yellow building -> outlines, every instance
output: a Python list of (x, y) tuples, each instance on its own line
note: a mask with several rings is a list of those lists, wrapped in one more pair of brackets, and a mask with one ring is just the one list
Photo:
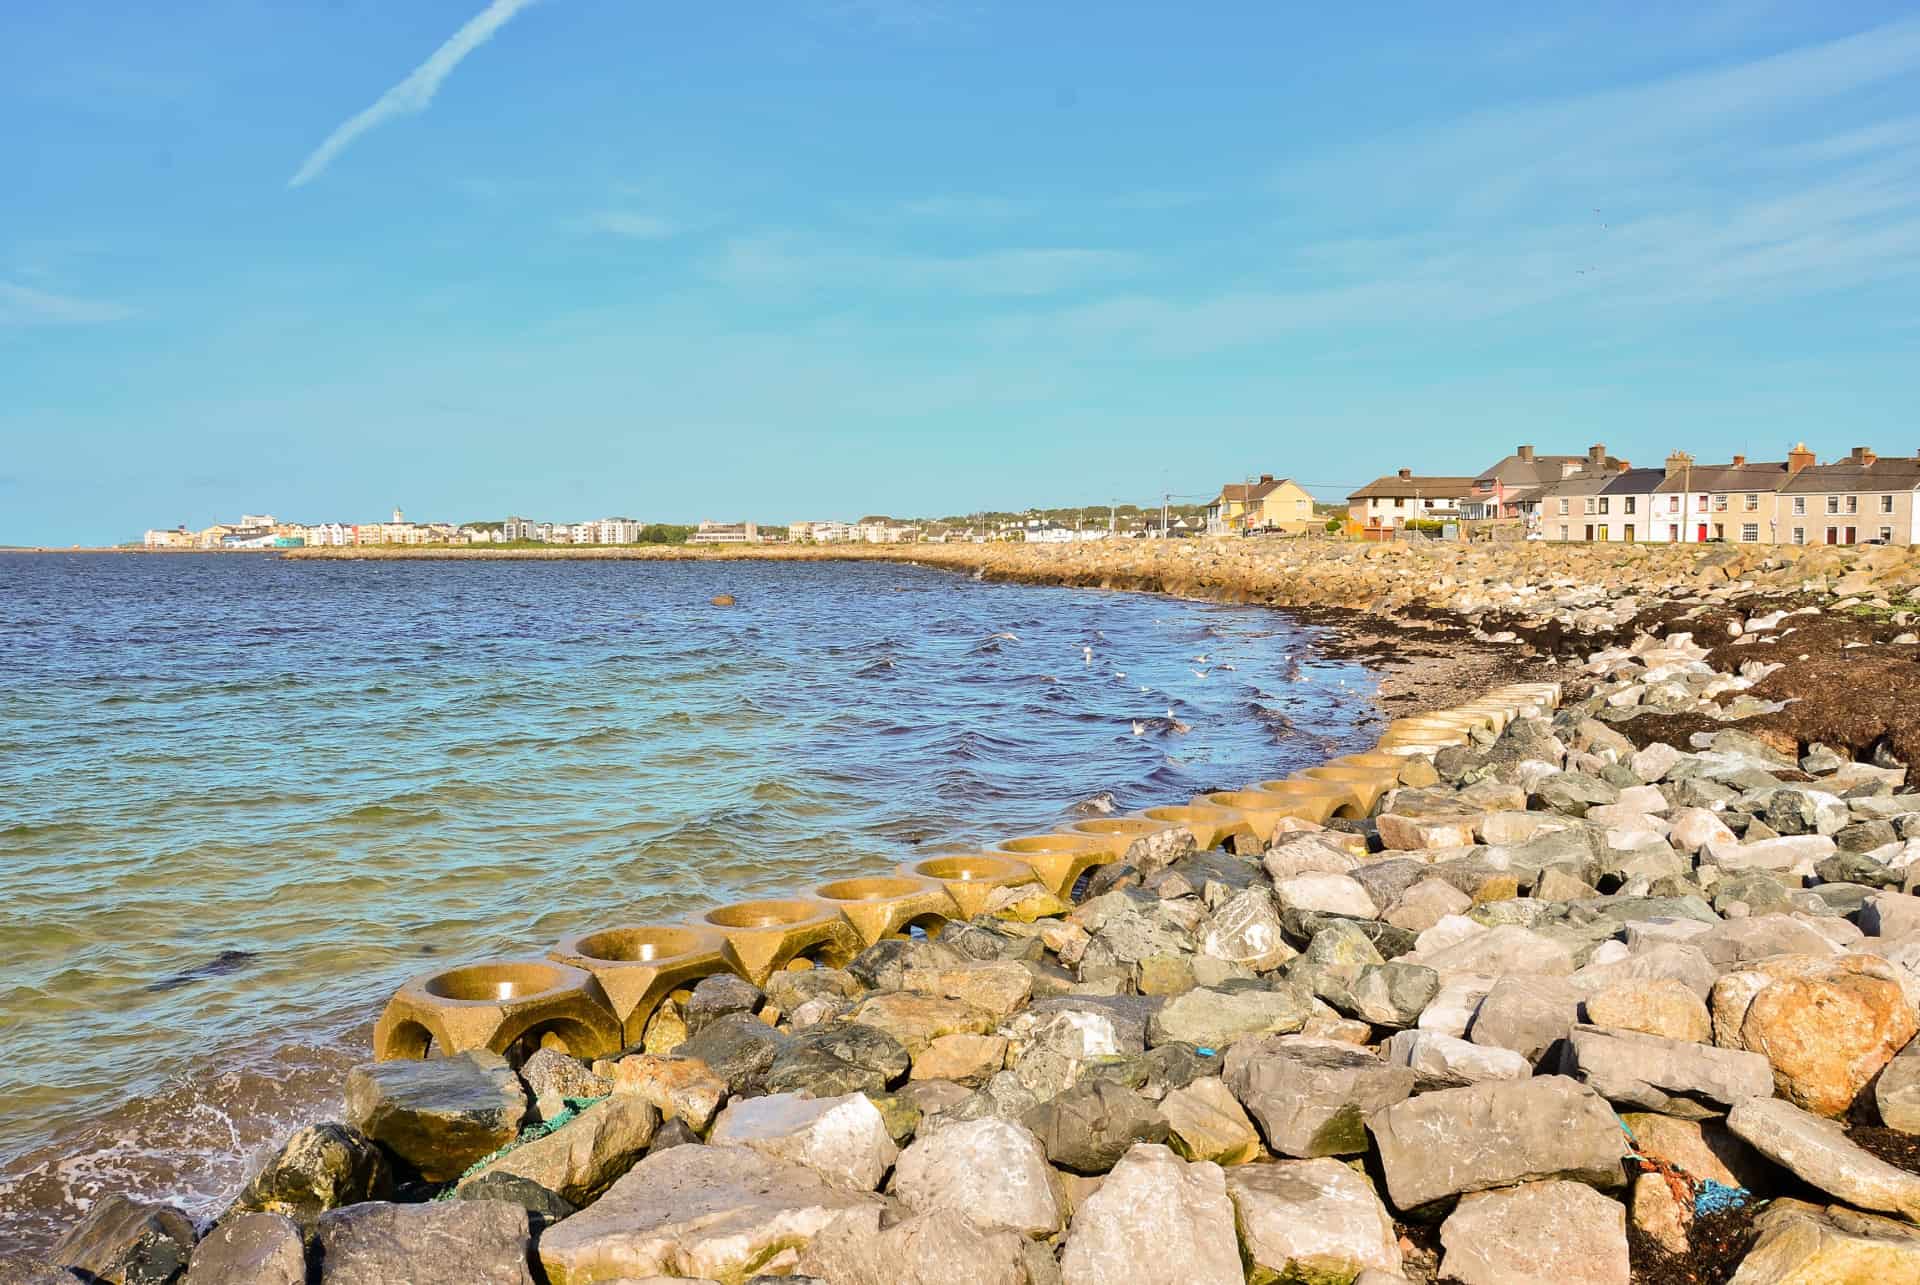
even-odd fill
[(1289, 478), (1275, 479), (1271, 474), (1262, 474), (1257, 482), (1226, 484), (1207, 510), (1209, 534), (1251, 531), (1296, 535), (1321, 525), (1314, 515), (1312, 497), (1304, 488)]

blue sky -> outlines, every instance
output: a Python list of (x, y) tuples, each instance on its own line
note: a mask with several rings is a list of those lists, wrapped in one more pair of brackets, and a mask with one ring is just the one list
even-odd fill
[(1195, 494), (1256, 470), (1294, 475), (1333, 495), (1395, 467), (1470, 473), (1521, 441), (1572, 452), (1596, 442), (1644, 464), (1683, 444), (1702, 458), (1777, 456), (1802, 437), (1825, 457), (1861, 442), (1890, 455), (1920, 449), (1920, 18), (1897, 4), (1512, 5), (1024, 4), (938, 0), (788, 0), (698, 6), (591, 0), (75, 5), (25, 0), (0, 25), (0, 542), (103, 542), (265, 510), (294, 520), (372, 520), (398, 502), (414, 517), (841, 518)]

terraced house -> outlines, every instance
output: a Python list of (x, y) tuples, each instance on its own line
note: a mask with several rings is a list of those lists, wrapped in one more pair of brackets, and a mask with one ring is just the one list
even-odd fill
[(1798, 545), (1847, 545), (1871, 542), (1910, 547), (1920, 542), (1920, 455), (1882, 459), (1868, 447), (1854, 447), (1846, 458), (1824, 466), (1811, 463), (1811, 452), (1806, 453), (1807, 464), (1793, 473), (1774, 498), (1774, 520), (1776, 543)]

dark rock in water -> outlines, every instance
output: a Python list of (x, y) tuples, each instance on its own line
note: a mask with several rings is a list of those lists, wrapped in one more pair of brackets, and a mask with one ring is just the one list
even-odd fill
[(172, 1285), (184, 1276), (195, 1241), (194, 1225), (187, 1215), (170, 1205), (132, 1200), (116, 1192), (97, 1202), (84, 1218), (65, 1234), (47, 1259), (55, 1267), (72, 1269), (82, 1281), (110, 1282), (114, 1285)]
[(322, 1285), (535, 1285), (530, 1264), (531, 1231), (527, 1211), (516, 1203), (495, 1199), (450, 1201), (411, 1205), (366, 1203), (331, 1211), (320, 1219), (316, 1238)]
[(679, 1146), (702, 1144), (699, 1135), (686, 1123), (676, 1117), (665, 1121), (657, 1131), (648, 1149), (648, 1156)]
[(224, 950), (213, 960), (176, 973), (149, 985), (146, 989), (150, 992), (164, 992), (186, 986), (194, 982), (239, 971), (258, 956), (254, 952), (239, 950)]
[(1117, 1084), (1100, 1080), (1084, 1081), (1024, 1114), (1021, 1122), (1039, 1138), (1051, 1163), (1084, 1174), (1106, 1173), (1136, 1142), (1166, 1143), (1170, 1127), (1164, 1115), (1141, 1096)]
[(1073, 805), (1069, 811), (1071, 815), (1086, 817), (1102, 817), (1111, 815), (1119, 809), (1116, 797), (1111, 791), (1103, 791)]
[(456, 1198), (469, 1201), (496, 1200), (516, 1205), (527, 1211), (530, 1227), (536, 1234), (548, 1226), (577, 1212), (577, 1206), (565, 1198), (523, 1175), (504, 1172), (489, 1172), (456, 1189)]
[(349, 1073), (346, 1099), (349, 1122), (431, 1182), (455, 1179), (477, 1160), (515, 1138), (528, 1110), (521, 1082), (501, 1055), (478, 1051), (420, 1061), (400, 1060), (362, 1064)]
[(259, 1212), (283, 1215), (308, 1228), (323, 1211), (345, 1205), (389, 1198), (392, 1178), (382, 1152), (368, 1136), (344, 1124), (327, 1122), (298, 1129), (249, 1182), (229, 1209), (229, 1214)]
[(778, 1053), (793, 1038), (771, 1028), (751, 1014), (733, 1013), (714, 1019), (698, 1034), (685, 1041), (673, 1051), (679, 1056), (697, 1058), (728, 1084), (730, 1093), (744, 1093), (757, 1089)]
[(907, 1048), (884, 1030), (859, 1023), (824, 1023), (803, 1030), (778, 1050), (762, 1080), (769, 1093), (804, 1092), (816, 1097), (837, 1096), (852, 1092), (881, 1093), (908, 1074), (911, 1060)]
[(275, 1213), (250, 1212), (227, 1216), (195, 1247), (185, 1285), (304, 1285), (307, 1279), (305, 1247), (300, 1228), (292, 1219)]
[(683, 1010), (689, 1034), (696, 1035), (717, 1018), (736, 1013), (753, 1014), (765, 998), (761, 990), (745, 980), (732, 974), (722, 973), (703, 978), (694, 988)]

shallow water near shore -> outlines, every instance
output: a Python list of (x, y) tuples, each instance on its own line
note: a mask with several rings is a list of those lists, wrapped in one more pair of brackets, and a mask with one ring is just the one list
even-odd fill
[(1270, 611), (1126, 594), (991, 584), (898, 563), (294, 563), (259, 557), (0, 556), (0, 860), (8, 878), (0, 943), (0, 1266), (33, 1253), (93, 1198), (119, 1189), (212, 1211), (239, 1183), (250, 1157), (298, 1122), (337, 1114), (340, 1086), (388, 993), (409, 975), (478, 955), (541, 952), (567, 931), (662, 917), (1053, 826), (1100, 804), (1136, 808), (1280, 774), (1371, 744), (1380, 723), (1367, 670), (1316, 653), (1317, 631)]

